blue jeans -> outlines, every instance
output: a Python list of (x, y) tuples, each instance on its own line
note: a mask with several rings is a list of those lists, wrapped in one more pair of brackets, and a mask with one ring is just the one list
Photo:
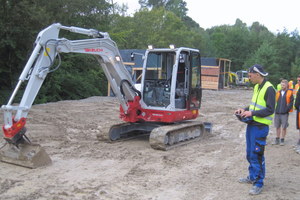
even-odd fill
[(269, 126), (261, 126), (247, 125), (246, 136), (246, 157), (249, 163), (249, 177), (251, 181), (253, 181), (255, 186), (259, 187), (263, 187), (263, 181), (265, 177), (265, 160), (264, 153), (266, 142), (266, 138), (268, 134), (269, 130)]

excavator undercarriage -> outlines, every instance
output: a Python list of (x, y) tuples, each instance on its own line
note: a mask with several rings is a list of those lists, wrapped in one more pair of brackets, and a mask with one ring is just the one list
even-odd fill
[(162, 123), (122, 123), (107, 127), (102, 129), (101, 133), (96, 136), (101, 141), (106, 141), (112, 143), (118, 141), (127, 140), (138, 136), (145, 135), (149, 135), (150, 146), (155, 149), (168, 151), (167, 150), (196, 141), (210, 133), (212, 128), (210, 123), (197, 121), (184, 121), (186, 122), (164, 124)]

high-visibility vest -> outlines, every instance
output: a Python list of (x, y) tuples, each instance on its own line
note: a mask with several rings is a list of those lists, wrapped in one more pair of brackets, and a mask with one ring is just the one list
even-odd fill
[(291, 90), (295, 89), (294, 88), (293, 81), (291, 79), (288, 84), (288, 88)]
[[(251, 103), (249, 107), (249, 111), (252, 111), (261, 110), (266, 108), (266, 102), (264, 98), (265, 95), (267, 90), (270, 86), (275, 90), (272, 84), (271, 84), (268, 80), (260, 90), (258, 89), (260, 84), (256, 84), (254, 87), (254, 92), (253, 94)], [(271, 125), (273, 120), (274, 114), (274, 113), (270, 115), (265, 117), (263, 117), (253, 116), (253, 120), (260, 123), (268, 125)]]
[(299, 89), (299, 85), (298, 82), (295, 86), (294, 90), (293, 91), (293, 95), (296, 95)]
[[(291, 101), (290, 100), (290, 98), (293, 94), (294, 93), (290, 90), (287, 90), (286, 93), (286, 102), (288, 105)], [(281, 91), (278, 91), (276, 94), (276, 102), (278, 102), (279, 97), (281, 94), (280, 95)], [(292, 109), (288, 112), (293, 112), (293, 109)]]
[(277, 91), (280, 91), (281, 89), (281, 83), (277, 84)]

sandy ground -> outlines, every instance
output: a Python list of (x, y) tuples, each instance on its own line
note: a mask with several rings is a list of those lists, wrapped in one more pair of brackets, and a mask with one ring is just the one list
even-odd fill
[[(271, 142), (275, 136), (275, 130), (273, 126), (271, 128), (266, 149), (266, 163), (267, 171), (264, 190), (258, 197), (251, 197), (248, 193), (251, 186), (237, 183), (239, 177), (246, 176), (248, 164), (245, 158), (245, 125), (237, 120), (232, 112), (239, 107), (245, 107), (250, 101), (252, 90), (232, 90), (214, 91), (204, 90), (201, 115), (197, 120), (205, 121), (213, 123), (213, 131), (210, 137), (171, 150), (166, 152), (152, 149), (149, 144), (147, 136), (111, 144), (97, 141), (96, 136), (104, 126), (110, 123), (118, 123), (119, 106), (116, 99), (109, 97), (94, 97), (77, 101), (64, 101), (33, 106), (28, 116), (27, 129), (27, 134), (33, 142), (41, 144), (52, 158), (52, 165), (34, 169), (25, 168), (4, 163), (0, 163), (0, 199), (26, 200), (39, 199), (45, 200), (88, 199), (153, 200), (192, 200), (196, 199), (207, 200), (218, 200), (229, 199), (233, 200), (248, 199), (293, 200), (300, 199), (300, 154), (296, 154), (293, 149), (299, 134), (295, 128), (295, 113), (290, 115), (290, 124), (285, 146), (272, 146)], [(0, 144), (4, 144), (2, 139)]]

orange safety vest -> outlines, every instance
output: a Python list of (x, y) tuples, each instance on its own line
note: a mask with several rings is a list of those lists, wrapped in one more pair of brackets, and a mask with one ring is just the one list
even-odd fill
[[(290, 90), (287, 90), (286, 97), (286, 101), (288, 105), (291, 101), (290, 100), (290, 98), (293, 94), (294, 93)], [(281, 91), (278, 91), (276, 94), (276, 102), (278, 102), (279, 97), (281, 94), (280, 95)], [(293, 112), (293, 109), (292, 109), (288, 112)]]
[(288, 89), (293, 90), (294, 88), (293, 81), (292, 80), (288, 82)]
[(299, 84), (296, 84), (294, 90), (293, 89), (293, 94), (296, 95), (298, 91), (299, 87)]

